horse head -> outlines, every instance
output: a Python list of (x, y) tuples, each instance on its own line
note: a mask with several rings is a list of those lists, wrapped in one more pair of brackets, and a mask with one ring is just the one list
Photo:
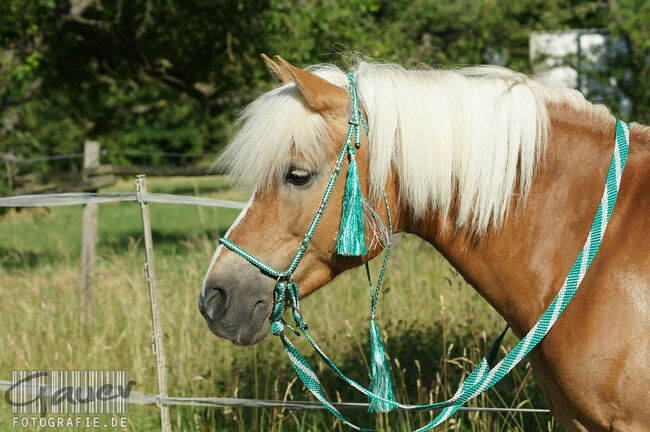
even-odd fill
[[(222, 162), (230, 167), (230, 173), (246, 182), (254, 191), (247, 205), (226, 235), (228, 239), (272, 267), (284, 270), (289, 265), (317, 210), (346, 137), (352, 102), (340, 74), (321, 70), (318, 75), (295, 67), (278, 56), (279, 64), (263, 56), (273, 75), (281, 81), (282, 86), (261, 96), (246, 109), (240, 118), (240, 129), (222, 155)], [(199, 302), (201, 310), (212, 332), (239, 345), (254, 345), (268, 334), (275, 280), (233, 252), (220, 245), (216, 250), (204, 280)], [(381, 242), (367, 242), (368, 253), (360, 257), (344, 257), (334, 252), (340, 222), (345, 181), (339, 181), (334, 184), (327, 208), (292, 278), (299, 287), (300, 297), (308, 295), (328, 282), (344, 270), (363, 264), (381, 252)], [(362, 196), (368, 196), (368, 159), (365, 135), (356, 154)], [(345, 163), (342, 174), (346, 175)]]

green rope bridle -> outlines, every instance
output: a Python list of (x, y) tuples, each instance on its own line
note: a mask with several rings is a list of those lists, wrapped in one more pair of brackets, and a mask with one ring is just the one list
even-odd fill
[[(302, 382), (327, 409), (344, 423), (356, 430), (372, 431), (350, 423), (327, 398), (319, 381), (306, 359), (283, 333), (286, 326), (297, 335), (303, 334), (326, 365), (347, 383), (368, 397), (371, 410), (386, 411), (396, 408), (417, 411), (435, 409), (442, 410), (431, 422), (416, 431), (428, 431), (447, 419), (469, 400), (490, 388), (498, 382), (522, 360), (548, 333), (575, 294), (600, 245), (617, 198), (621, 178), (627, 157), (629, 138), (629, 124), (616, 119), (616, 133), (614, 151), (608, 172), (605, 189), (586, 241), (557, 295), (539, 320), (520, 342), (500, 361), (491, 367), (505, 331), (496, 340), (489, 353), (461, 384), (454, 396), (446, 401), (422, 405), (406, 405), (395, 401), (390, 380), (390, 375), (375, 319), (376, 305), (391, 247), (392, 224), (388, 200), (383, 191), (389, 228), (389, 236), (385, 255), (374, 290), (367, 263), (366, 269), (370, 287), (371, 309), (371, 338), (373, 349), (373, 392), (346, 376), (315, 342), (309, 333), (300, 311), (298, 288), (292, 277), (307, 247), (326, 208), (346, 155), (350, 160), (345, 200), (349, 201), (348, 192), (355, 151), (361, 144), (360, 129), (362, 125), (367, 135), (368, 128), (359, 106), (357, 88), (352, 74), (347, 74), (352, 105), (352, 111), (347, 135), (318, 208), (296, 253), (285, 271), (278, 271), (225, 238), (219, 239), (219, 243), (241, 256), (268, 276), (277, 279), (273, 294), (273, 305), (270, 317), (272, 333), (280, 338), (291, 362)], [(287, 302), (291, 309), (296, 328), (290, 327), (282, 317)], [(363, 238), (363, 220), (360, 227), (356, 225), (353, 229), (360, 230), (362, 243), (352, 248), (367, 254)], [(347, 236), (339, 232), (339, 241)], [(344, 220), (347, 202), (344, 202)]]

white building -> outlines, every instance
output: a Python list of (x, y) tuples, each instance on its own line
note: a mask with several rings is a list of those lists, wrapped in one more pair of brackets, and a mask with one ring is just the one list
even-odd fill
[(622, 113), (629, 114), (631, 110), (631, 103), (628, 97), (622, 93), (615, 78), (609, 73), (610, 65), (617, 57), (626, 55), (627, 49), (624, 42), (613, 40), (606, 31), (595, 29), (583, 29), (581, 30), (567, 30), (544, 32), (532, 32), (529, 41), (529, 52), (531, 64), (534, 72), (542, 81), (550, 84), (575, 88), (581, 91), (590, 100), (610, 106), (617, 105)]

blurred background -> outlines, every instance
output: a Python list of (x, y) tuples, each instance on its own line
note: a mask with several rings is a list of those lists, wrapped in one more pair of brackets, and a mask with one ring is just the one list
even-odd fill
[[(609, 85), (612, 81), (628, 99), (623, 114), (637, 121), (650, 122), (650, 3), (644, 0), (511, 0), (412, 1), (392, 0), (257, 1), (203, 0), (186, 1), (122, 0), (4, 0), (0, 5), (0, 151), (5, 160), (55, 154), (79, 153), (86, 139), (100, 140), (103, 149), (216, 154), (227, 143), (232, 120), (242, 106), (273, 85), (258, 53), (279, 54), (299, 66), (331, 61), (345, 67), (345, 58), (336, 53), (350, 49), (380, 59), (411, 65), (423, 64), (439, 66), (497, 63), (525, 73), (539, 72), (531, 60), (531, 34), (561, 31), (552, 39), (538, 37), (532, 49), (536, 61), (544, 63), (545, 57), (556, 56), (555, 66), (564, 65)], [(620, 99), (607, 91), (587, 95), (619, 112)], [(589, 34), (607, 34), (607, 39), (594, 44), (604, 52), (584, 55), (585, 48), (593, 51), (593, 42), (575, 35), (577, 29)], [(21, 174), (32, 169), (63, 171), (79, 164), (69, 160), (52, 167), (20, 167)], [(119, 163), (152, 162), (146, 159), (122, 156)], [(155, 164), (186, 163), (190, 160), (160, 158)], [(573, 85), (587, 91), (584, 84), (573, 78)], [(600, 67), (590, 66), (596, 56)], [(7, 193), (6, 180), (0, 190)]]
[[(650, 123), (650, 3), (646, 0), (575, 1), (557, 0), (436, 0), (286, 1), (176, 0), (3, 0), (0, 4), (0, 195), (71, 191), (132, 192), (133, 173), (147, 172), (150, 191), (245, 201), (248, 194), (220, 175), (202, 176), (231, 136), (233, 120), (244, 105), (275, 85), (258, 54), (279, 54), (297, 66), (333, 62), (346, 69), (350, 51), (406, 65), (440, 67), (486, 63), (503, 65), (557, 84), (579, 88), (590, 100), (607, 105), (621, 118)], [(0, 208), (0, 379), (9, 379), (11, 369), (127, 369), (141, 392), (156, 393), (155, 363), (151, 349), (148, 291), (141, 271), (144, 258), (140, 212), (135, 203), (112, 203), (99, 206), (94, 292), (88, 303), (90, 319), (81, 319), (80, 264), (82, 207)], [(217, 241), (239, 213), (231, 209), (152, 204), (152, 219), (170, 395), (311, 400), (299, 383), (277, 340), (269, 338), (253, 348), (240, 348), (211, 336), (196, 307), (201, 281)], [(390, 304), (391, 315), (378, 313), (400, 401), (422, 403), (449, 397), (502, 329), (503, 321), (431, 247), (412, 237), (403, 236), (391, 260), (381, 304)], [(303, 311), (317, 339), (348, 374), (364, 383), (367, 378), (367, 324), (369, 309), (364, 271), (349, 271), (302, 303)], [(327, 412), (256, 408), (171, 407), (173, 430), (305, 431), (346, 429)], [(458, 414), (440, 430), (469, 431), (562, 430), (549, 414), (469, 412)], [(488, 393), (469, 403), (470, 407), (548, 407), (528, 365), (524, 364)], [(353, 421), (382, 430), (410, 430), (428, 421), (432, 414), (396, 412), (382, 416), (352, 411)], [(155, 406), (132, 406), (129, 415), (129, 430), (154, 430), (160, 427), (159, 411)], [(321, 367), (317, 369), (332, 400), (364, 401)], [(503, 349), (510, 349), (518, 340), (508, 334)], [(0, 419), (10, 419), (9, 408), (2, 403)], [(0, 420), (0, 430), (13, 430), (9, 421)]]

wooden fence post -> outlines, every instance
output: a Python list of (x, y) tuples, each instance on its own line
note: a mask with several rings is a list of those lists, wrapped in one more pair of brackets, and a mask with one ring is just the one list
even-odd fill
[(13, 194), (14, 188), (14, 171), (13, 169), (11, 160), (7, 159), (3, 159), (5, 160), (5, 167), (7, 180), (8, 190), (8, 195), (9, 195)]
[(167, 390), (165, 357), (163, 345), (162, 329), (159, 309), (153, 244), (148, 204), (145, 197), (147, 191), (145, 177), (144, 175), (138, 175), (135, 183), (138, 201), (140, 201), (143, 226), (143, 232), (145, 251), (145, 257), (146, 261), (144, 266), (145, 276), (148, 283), (150, 299), (150, 305), (152, 318), (153, 338), (153, 347), (156, 363), (156, 368), (158, 383), (158, 404), (161, 414), (161, 428), (162, 432), (171, 432), (171, 426), (169, 412), (169, 406), (161, 399), (168, 398)]
[[(81, 323), (84, 328), (92, 322), (92, 310), (93, 288), (96, 260), (97, 238), (98, 210), (98, 204), (93, 203), (83, 204), (82, 217), (82, 236), (81, 259)], [(84, 146), (83, 171), (82, 174), (84, 180), (88, 180), (88, 171), (93, 168), (99, 166), (100, 148), (100, 144), (96, 141), (85, 141)]]

